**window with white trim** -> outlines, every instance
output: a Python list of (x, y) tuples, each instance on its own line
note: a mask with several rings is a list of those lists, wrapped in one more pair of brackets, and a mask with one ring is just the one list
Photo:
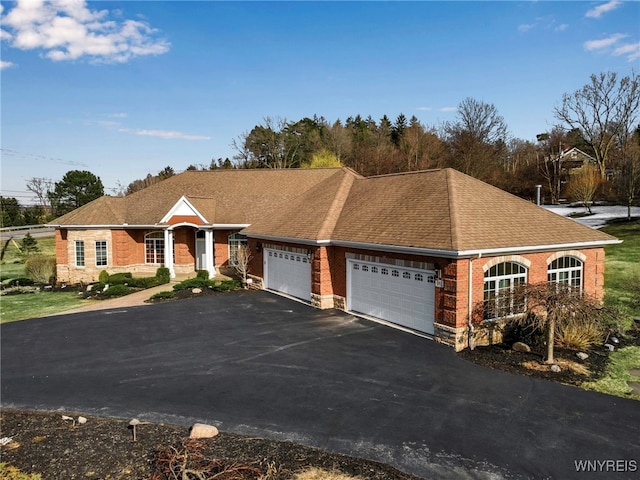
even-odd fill
[(107, 240), (99, 240), (95, 242), (95, 250), (96, 266), (108, 266), (108, 261)]
[(572, 289), (576, 289), (581, 292), (582, 290), (582, 280), (583, 262), (578, 258), (571, 256), (563, 256), (550, 263), (548, 267), (548, 282), (567, 286)]
[(76, 267), (84, 267), (85, 265), (85, 258), (84, 241), (82, 240), (77, 240), (79, 241), (75, 241), (75, 263)]
[(164, 265), (165, 255), (165, 246), (164, 233), (160, 231), (161, 232), (152, 232), (145, 235), (145, 263), (159, 265)]
[(525, 305), (515, 303), (513, 296), (513, 292), (516, 286), (527, 283), (527, 268), (522, 264), (515, 262), (502, 262), (492, 267), (484, 273), (484, 320), (491, 320), (515, 315), (524, 311)]
[[(236, 233), (229, 235), (228, 239), (229, 257), (229, 266), (238, 266), (238, 251), (241, 246), (247, 246), (247, 236), (239, 233)], [(282, 258), (282, 254), (280, 254), (280, 258)], [(286, 259), (288, 259), (288, 255), (286, 255)]]

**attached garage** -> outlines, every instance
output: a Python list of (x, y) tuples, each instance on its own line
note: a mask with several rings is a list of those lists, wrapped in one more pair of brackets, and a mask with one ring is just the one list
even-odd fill
[(297, 253), (286, 251), (270, 249), (264, 249), (265, 287), (268, 289), (284, 293), (303, 300), (311, 301), (311, 264), (306, 254)]
[(418, 331), (429, 334), (434, 334), (435, 301), (435, 272), (426, 270), (403, 267), (381, 263), (367, 262), (348, 259), (347, 264), (347, 310), (376, 317)]

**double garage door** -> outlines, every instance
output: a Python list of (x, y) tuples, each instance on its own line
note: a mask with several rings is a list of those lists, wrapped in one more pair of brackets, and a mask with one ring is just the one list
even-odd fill
[[(415, 330), (429, 334), (434, 334), (435, 298), (435, 276), (433, 271), (391, 265), (380, 263), (347, 259), (347, 310), (379, 318)], [(271, 249), (264, 249), (265, 285), (267, 289), (278, 291), (306, 301), (311, 301), (311, 263), (305, 254)]]
[(435, 298), (435, 275), (433, 271), (409, 268), (379, 263), (358, 261), (349, 259), (347, 263), (347, 306), (348, 310), (361, 313), (386, 320), (390, 322), (429, 334), (434, 334)]
[(266, 288), (284, 293), (307, 301), (311, 301), (311, 265), (306, 255), (302, 254), (278, 250), (264, 249), (265, 284)]

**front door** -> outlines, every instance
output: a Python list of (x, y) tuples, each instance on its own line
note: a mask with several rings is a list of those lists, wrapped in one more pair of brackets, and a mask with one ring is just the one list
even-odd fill
[(206, 269), (205, 255), (206, 251), (205, 244), (205, 233), (202, 229), (196, 232), (196, 270), (202, 270)]

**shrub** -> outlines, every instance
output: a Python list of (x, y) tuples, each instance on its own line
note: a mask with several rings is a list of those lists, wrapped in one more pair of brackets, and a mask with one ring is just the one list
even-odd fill
[(107, 297), (117, 297), (126, 295), (132, 292), (133, 290), (132, 288), (122, 284), (117, 284), (110, 287), (102, 293), (102, 296)]
[(13, 278), (9, 283), (8, 281), (8, 285), (13, 287), (22, 286), (30, 286), (34, 284), (34, 282), (31, 278), (23, 277)]
[(570, 319), (565, 322), (556, 328), (555, 339), (558, 346), (573, 350), (577, 350), (584, 351), (589, 349), (593, 345), (602, 341), (602, 329), (596, 321), (592, 320)]
[(202, 279), (205, 280), (209, 280), (209, 272), (206, 270), (197, 270), (196, 278)]
[(55, 278), (56, 272), (56, 258), (52, 256), (40, 255), (33, 255), (28, 258), (25, 264), (25, 271), (28, 277), (37, 283), (48, 284), (52, 278)]
[(118, 273), (111, 275), (108, 276), (108, 283), (115, 285), (119, 285), (127, 283), (130, 283), (132, 279), (133, 278), (131, 273), (129, 272), (124, 272), (122, 273)]
[(28, 256), (35, 253), (39, 252), (38, 243), (36, 239), (32, 237), (30, 233), (27, 233), (23, 238), (20, 243), (21, 253), (24, 256)]
[(195, 288), (208, 288), (211, 284), (210, 280), (206, 280), (199, 278), (192, 278), (183, 281), (173, 286), (173, 290), (177, 291)]
[(156, 277), (160, 282), (160, 284), (165, 284), (170, 282), (171, 278), (170, 270), (168, 268), (164, 267), (159, 267), (156, 272)]
[(147, 289), (161, 284), (157, 277), (142, 277), (138, 278), (133, 278), (128, 282), (129, 286), (139, 288)]
[(174, 292), (172, 291), (163, 291), (155, 294), (150, 297), (151, 300), (162, 300), (174, 298), (176, 296)]
[(106, 270), (102, 270), (99, 275), (98, 280), (99, 282), (104, 284), (109, 283), (109, 275), (107, 271)]
[(240, 286), (240, 282), (236, 280), (227, 280), (220, 282), (216, 282), (216, 284), (212, 285), (212, 288), (217, 291), (230, 291), (238, 289)]
[[(101, 282), (100, 282), (89, 285), (87, 288), (88, 291), (93, 292), (102, 292), (104, 289), (106, 284)], [(90, 291), (89, 289), (90, 286)]]

